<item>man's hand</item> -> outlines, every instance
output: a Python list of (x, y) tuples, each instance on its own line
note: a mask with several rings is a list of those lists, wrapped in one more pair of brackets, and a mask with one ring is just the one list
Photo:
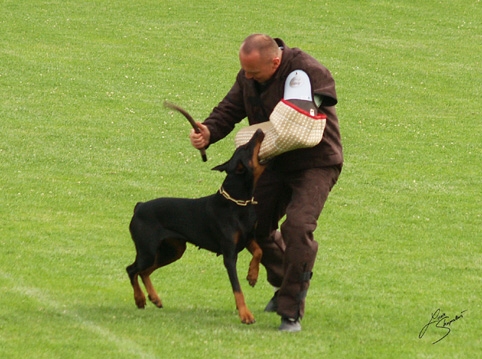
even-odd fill
[(200, 122), (195, 122), (198, 127), (200, 131), (200, 133), (196, 133), (192, 128), (189, 135), (189, 136), (192, 146), (199, 150), (203, 149), (207, 147), (210, 141), (210, 132), (208, 128)]

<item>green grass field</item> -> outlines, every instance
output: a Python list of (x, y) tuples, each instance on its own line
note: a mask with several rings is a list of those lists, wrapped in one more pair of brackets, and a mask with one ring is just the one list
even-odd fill
[[(0, 358), (417, 358), (478, 358), (482, 350), (482, 272), (481, 163), (482, 5), (479, 0), (333, 1), (155, 1), (150, 0), (26, 1), (0, 1)], [(166, 306), (160, 310), (151, 305), (142, 311), (137, 309), (124, 267), (134, 260), (134, 248), (127, 229), (135, 202), (161, 196), (198, 197), (215, 192), (225, 175), (209, 170), (229, 158), (235, 146), (231, 137), (209, 148), (207, 164), (189, 144), (187, 120), (161, 107), (164, 100), (176, 102), (201, 121), (228, 91), (239, 68), (237, 52), (243, 38), (254, 32), (266, 32), (312, 54), (331, 70), (336, 80), (346, 161), (340, 181), (330, 196), (315, 234), (320, 246), (301, 334), (278, 333), (279, 317), (262, 312), (272, 293), (263, 273), (255, 289), (242, 282), (249, 308), (256, 314), (257, 323), (249, 327), (239, 323), (222, 258), (189, 246), (183, 259), (154, 273), (153, 280)], [(450, 324), (450, 335), (433, 345), (447, 331), (432, 324), (420, 340), (419, 334), (437, 308), (447, 315), (447, 322), (463, 314)], [(243, 251), (238, 264), (240, 276), (245, 277), (249, 255)]]

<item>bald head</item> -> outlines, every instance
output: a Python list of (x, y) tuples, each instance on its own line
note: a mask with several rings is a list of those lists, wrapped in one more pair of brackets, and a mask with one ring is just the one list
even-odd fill
[(252, 34), (244, 40), (240, 48), (239, 55), (241, 66), (245, 72), (245, 76), (249, 79), (253, 79), (258, 82), (262, 83), (265, 82), (271, 78), (278, 68), (281, 62), (282, 52), (275, 40), (268, 35), (260, 34)]
[(274, 57), (279, 56), (281, 51), (278, 45), (274, 39), (267, 35), (263, 34), (252, 34), (245, 39), (242, 44), (240, 50), (243, 54), (248, 55), (254, 51), (259, 52), (262, 57)]

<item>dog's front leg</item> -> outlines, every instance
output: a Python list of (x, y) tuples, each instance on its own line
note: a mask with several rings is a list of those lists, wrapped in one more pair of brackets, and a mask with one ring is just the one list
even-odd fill
[(235, 254), (231, 256), (224, 256), (224, 264), (227, 270), (228, 274), (232, 287), (238, 312), (240, 318), (242, 323), (247, 324), (251, 324), (255, 323), (255, 319), (253, 315), (248, 308), (245, 302), (244, 295), (242, 292), (239, 281), (236, 268), (237, 255)]
[(246, 278), (251, 286), (254, 287), (257, 282), (259, 271), (260, 264), (262, 257), (262, 250), (254, 239), (248, 243), (247, 247), (248, 251), (252, 254), (252, 258), (250, 262), (249, 267), (247, 278)]

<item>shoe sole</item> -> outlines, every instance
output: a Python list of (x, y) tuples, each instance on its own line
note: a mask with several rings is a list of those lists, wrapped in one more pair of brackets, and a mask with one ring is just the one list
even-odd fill
[(298, 323), (299, 324), (286, 325), (282, 324), (278, 329), (279, 331), (284, 332), (288, 332), (292, 333), (296, 332), (300, 332), (301, 330), (302, 329), (300, 324)]

